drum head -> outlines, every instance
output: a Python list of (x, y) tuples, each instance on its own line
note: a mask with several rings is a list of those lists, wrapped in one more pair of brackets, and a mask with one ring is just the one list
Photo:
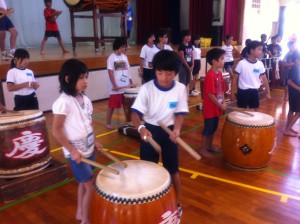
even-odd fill
[(100, 195), (108, 200), (115, 202), (115, 203), (134, 204), (134, 202), (139, 203), (144, 203), (155, 200), (161, 197), (169, 191), (171, 182), (169, 173), (164, 167), (160, 166), (155, 163), (142, 160), (127, 160), (123, 162), (125, 162), (128, 166), (125, 168), (117, 164), (113, 164), (109, 166), (120, 171), (119, 175), (114, 174), (103, 170), (99, 172), (96, 181), (96, 185), (97, 191)]
[(230, 122), (234, 123), (238, 125), (249, 126), (253, 126), (257, 127), (262, 126), (268, 126), (273, 125), (275, 121), (273, 117), (267, 114), (259, 112), (250, 112), (255, 116), (249, 116), (245, 114), (237, 112), (232, 112), (228, 114), (227, 119)]
[(138, 88), (129, 88), (125, 89), (124, 94), (127, 94), (125, 93), (130, 94), (136, 94), (137, 95), (140, 89), (140, 87), (136, 87)]
[(67, 6), (68, 7), (70, 8), (79, 6), (83, 1), (84, 0), (64, 0), (64, 2)]

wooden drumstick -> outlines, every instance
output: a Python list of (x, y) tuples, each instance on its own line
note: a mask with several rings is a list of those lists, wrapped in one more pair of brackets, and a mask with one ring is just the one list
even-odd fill
[(240, 113), (247, 114), (245, 115), (252, 116), (253, 118), (254, 114), (248, 112), (241, 108), (234, 107), (228, 106), (227, 105), (227, 109), (228, 109), (239, 112)]
[(104, 149), (99, 149), (99, 151), (107, 157), (109, 158), (118, 164), (126, 168), (127, 166), (127, 164), (117, 158), (107, 151), (102, 150)]
[(146, 137), (147, 140), (156, 151), (160, 156), (161, 154), (161, 148), (159, 144), (151, 137), (149, 136), (145, 136), (144, 139)]
[(90, 160), (86, 158), (82, 157), (81, 160), (83, 162), (96, 167), (100, 169), (102, 169), (109, 172), (119, 175), (119, 171), (106, 166), (94, 161)]
[[(200, 160), (201, 158), (201, 156), (197, 153), (185, 142), (178, 136), (177, 138), (176, 136), (176, 142), (182, 147), (193, 157), (197, 160)], [(166, 126), (160, 121), (158, 121), (158, 124), (170, 135), (172, 135), (173, 132)]]

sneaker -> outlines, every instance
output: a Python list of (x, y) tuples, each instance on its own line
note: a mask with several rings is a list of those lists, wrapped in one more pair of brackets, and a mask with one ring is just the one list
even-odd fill
[(14, 54), (10, 52), (10, 53), (7, 54), (7, 57), (12, 58), (14, 58)]
[(179, 224), (181, 219), (182, 214), (183, 212), (182, 211), (182, 207), (180, 202), (178, 202), (177, 207), (177, 213), (178, 211), (177, 217), (178, 221), (177, 224)]
[(8, 55), (6, 52), (2, 52), (1, 54), (1, 58), (3, 61), (8, 60), (9, 60)]

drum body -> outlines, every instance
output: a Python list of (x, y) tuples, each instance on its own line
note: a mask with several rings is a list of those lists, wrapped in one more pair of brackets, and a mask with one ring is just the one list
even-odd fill
[(266, 167), (271, 161), (271, 157), (276, 144), (276, 131), (273, 117), (264, 113), (256, 112), (251, 112), (255, 117), (248, 116), (248, 115), (236, 112), (228, 113), (223, 129), (221, 143), (225, 161), (233, 166), (243, 169), (260, 169)]
[(96, 189), (93, 199), (91, 213), (91, 223), (96, 224), (128, 223), (133, 224), (160, 224), (167, 223), (174, 224), (178, 222), (177, 213), (177, 202), (175, 192), (171, 184), (170, 175), (166, 169), (154, 163), (140, 160), (128, 160), (124, 162), (128, 165), (127, 169), (117, 164), (110, 165), (110, 167), (118, 169), (120, 174), (116, 175), (103, 170), (99, 172), (95, 183)]
[(14, 178), (30, 174), (42, 170), (48, 166), (51, 158), (49, 151), (49, 147), (47, 131), (45, 123), (45, 118), (42, 112), (37, 110), (27, 110), (23, 111), (19, 111), (24, 115), (18, 116), (4, 117), (0, 118), (0, 140), (1, 144), (0, 153), (0, 178)]
[[(126, 7), (128, 0), (95, 0), (95, 4), (98, 8), (102, 10), (109, 11), (114, 10), (112, 11), (118, 10), (122, 10), (126, 9)], [(73, 8), (84, 10), (84, 9), (93, 8), (94, 4), (94, 1), (92, 0), (64, 0), (64, 2), (68, 7)]]
[[(229, 89), (231, 84), (230, 76), (228, 72), (223, 72), (222, 74), (226, 85), (226, 89), (225, 91), (226, 93)], [(203, 100), (204, 94), (204, 81), (205, 75), (201, 75), (200, 78), (200, 85), (201, 97)]]
[(126, 119), (127, 122), (130, 122), (131, 120), (131, 107), (133, 104), (136, 98), (140, 88), (128, 88), (130, 89), (125, 89), (124, 96), (124, 107)]

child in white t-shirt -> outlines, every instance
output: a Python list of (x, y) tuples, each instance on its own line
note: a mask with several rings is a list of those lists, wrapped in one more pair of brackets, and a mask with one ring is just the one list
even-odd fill
[(107, 112), (106, 127), (110, 129), (114, 129), (114, 127), (111, 123), (112, 116), (115, 108), (124, 108), (124, 112), (125, 114), (124, 101), (124, 95), (125, 87), (128, 87), (132, 82), (129, 70), (130, 67), (127, 56), (124, 53), (127, 46), (127, 42), (126, 38), (119, 37), (114, 40), (113, 47), (114, 52), (108, 57), (107, 62), (107, 67), (110, 81), (109, 84), (109, 94), (110, 94)]
[(84, 63), (76, 59), (70, 59), (64, 63), (59, 74), (60, 90), (61, 95), (54, 103), (52, 108), (53, 114), (53, 122), (52, 133), (55, 138), (63, 147), (63, 151), (70, 164), (75, 177), (79, 184), (78, 189), (76, 219), (84, 223), (90, 223), (89, 220), (90, 203), (92, 198), (94, 180), (93, 167), (85, 163), (81, 163), (81, 158), (84, 157), (93, 160), (95, 160), (94, 148), (100, 149), (103, 146), (95, 139), (92, 124), (92, 115), (93, 109), (92, 104), (88, 97), (84, 95), (88, 82), (88, 69)]
[(27, 68), (29, 64), (29, 60), (30, 56), (28, 51), (24, 49), (17, 49), (15, 52), (14, 57), (11, 62), (11, 69), (8, 71), (6, 80), (7, 84), (7, 88), (9, 92), (14, 92), (14, 100), (15, 104), (14, 111), (27, 110), (35, 110), (39, 109), (39, 105), (36, 93), (36, 89), (38, 89), (40, 85), (36, 82), (33, 71)]

